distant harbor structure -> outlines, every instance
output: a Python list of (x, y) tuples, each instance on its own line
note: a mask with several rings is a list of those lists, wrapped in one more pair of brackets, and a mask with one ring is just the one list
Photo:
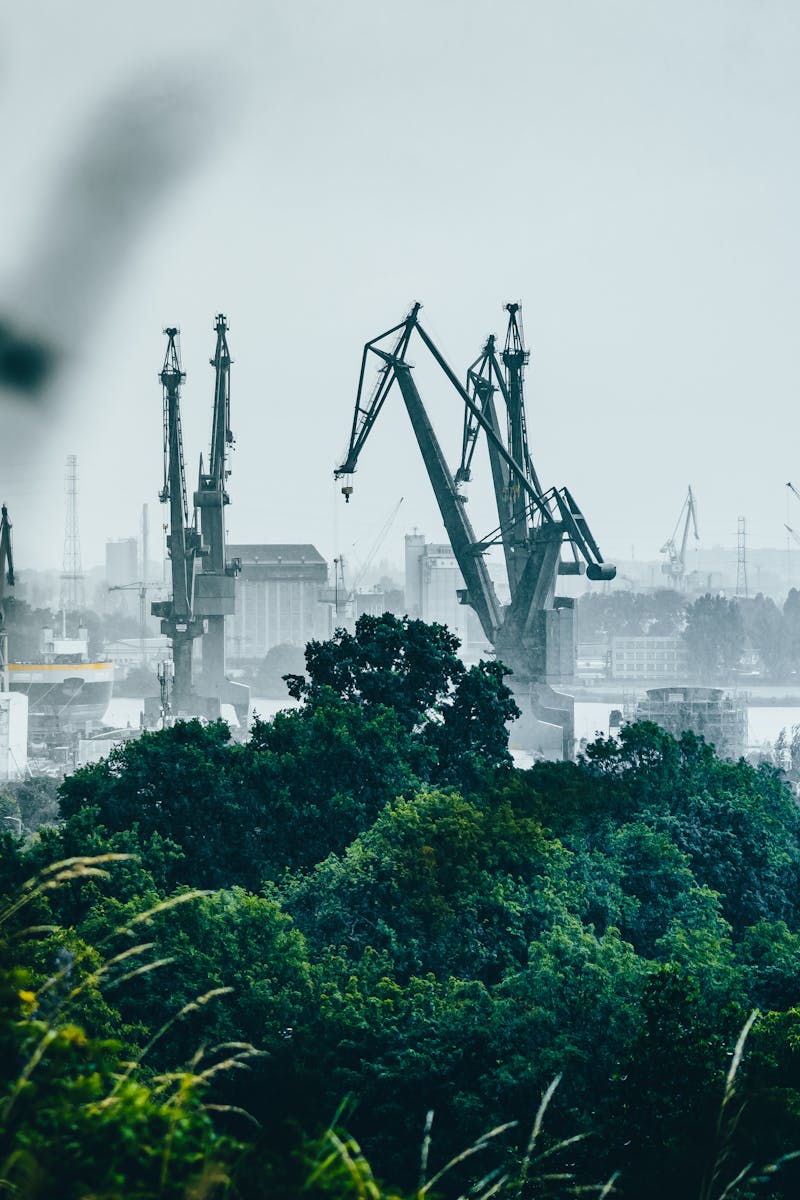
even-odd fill
[(719, 757), (736, 760), (744, 755), (747, 749), (748, 731), (747, 709), (743, 700), (738, 695), (727, 693), (722, 689), (693, 686), (669, 686), (648, 689), (645, 697), (634, 706), (629, 719), (654, 722), (676, 737), (687, 731), (703, 736), (706, 741), (714, 746)]
[(232, 659), (263, 658), (272, 647), (281, 644), (303, 647), (312, 639), (330, 637), (330, 606), (321, 603), (320, 593), (328, 584), (328, 563), (312, 544), (235, 544), (229, 546), (229, 553), (241, 563), (235, 583), (236, 603), (234, 614), (228, 619), (226, 631), (227, 652)]
[(47, 732), (83, 730), (89, 724), (101, 722), (113, 694), (114, 664), (106, 660), (91, 661), (88, 649), (88, 631), (81, 626), (76, 637), (57, 636), (52, 628), (42, 630), (42, 654), (36, 662), (9, 662), (9, 690), (28, 698), (31, 737)]

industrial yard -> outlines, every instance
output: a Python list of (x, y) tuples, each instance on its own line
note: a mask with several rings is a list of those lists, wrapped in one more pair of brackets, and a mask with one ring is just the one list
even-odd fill
[(0, 281), (0, 1194), (14, 1200), (794, 1200), (800, 1193), (800, 330), (799, 8), (781, 0), (678, 0), (677, 4), (453, 0), (172, 3), (39, 0), (3, 11), (0, 103), (6, 115)]

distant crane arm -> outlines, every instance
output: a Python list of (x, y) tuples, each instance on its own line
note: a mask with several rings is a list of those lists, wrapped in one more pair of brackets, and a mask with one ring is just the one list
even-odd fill
[[(209, 474), (224, 490), (225, 480), (227, 476), (226, 463), (227, 447), (233, 444), (234, 440), (230, 425), (230, 368), (231, 360), (227, 340), (227, 323), (224, 315), (218, 314), (216, 322), (217, 343), (214, 358), (209, 361), (215, 369), (215, 379), (211, 447), (209, 466)], [(224, 492), (224, 501), (228, 503), (228, 496)]]
[(164, 485), (160, 493), (160, 500), (170, 504), (170, 530), (167, 540), (171, 564), (174, 616), (184, 620), (192, 619), (194, 558), (196, 535), (188, 527), (189, 521), (182, 434), (180, 416), (180, 387), (186, 377), (181, 367), (177, 342), (178, 328), (167, 328), (165, 332), (168, 342), (164, 363), (160, 375), (163, 391), (165, 441), (164, 445), (165, 467)]
[(682, 538), (680, 556), (681, 562), (685, 571), (686, 553), (690, 524), (692, 523), (695, 541), (699, 539), (699, 535), (697, 521), (696, 504), (691, 486), (689, 486), (686, 505), (687, 509)]
[[(416, 305), (407, 319), (373, 339), (364, 346), (359, 377), (356, 403), (349, 445), (345, 461), (335, 472), (335, 476), (349, 475), (355, 472), (360, 454), (372, 428), (385, 402), (395, 378), (392, 368), (392, 360), (402, 359), (406, 351), (418, 310), (420, 306)], [(377, 344), (398, 331), (401, 331), (391, 355), (387, 358), (381, 354), (383, 360), (373, 390), (365, 405), (362, 400), (367, 363), (370, 352), (375, 352)], [(349, 501), (349, 492), (345, 496)]]
[(538, 492), (523, 469), (506, 448), (496, 430), (465, 389), (455, 374), (446, 362), (429, 336), (414, 315), (414, 319), (419, 336), (430, 352), (477, 422), (484, 431), (490, 444), (504, 461), (510, 472), (527, 492), (530, 500), (539, 511), (544, 521), (553, 521), (552, 515), (542, 503)]
[[(672, 535), (668, 538), (662, 546), (660, 552), (667, 555), (667, 560), (662, 566), (662, 570), (666, 573), (677, 583), (682, 582), (686, 569), (686, 553), (690, 528), (692, 528), (695, 540), (699, 540), (699, 535), (697, 519), (697, 507), (692, 488), (689, 486)], [(677, 539), (682, 526), (680, 548), (678, 547)]]
[(403, 497), (399, 498), (378, 534), (357, 574), (350, 593), (355, 594), (371, 564), (393, 525), (403, 501)]
[[(363, 352), (350, 444), (345, 462), (335, 471), (336, 478), (355, 472), (360, 453), (392, 386), (396, 382), (401, 392), (453, 551), (465, 581), (470, 603), (475, 609), (487, 638), (493, 642), (501, 622), (501, 611), (485, 561), (445, 458), (405, 358), (411, 336), (415, 328), (422, 335), (417, 319), (420, 305), (415, 304), (406, 321), (367, 343)], [(363, 402), (367, 357), (371, 353), (380, 360), (378, 378), (368, 403)], [(455, 383), (462, 395), (467, 395), (434, 346), (434, 357), (450, 380)], [(377, 343), (399, 332), (392, 351), (383, 350)], [(348, 499), (350, 490), (346, 487), (342, 489)], [(429, 348), (434, 344), (424, 338)]]

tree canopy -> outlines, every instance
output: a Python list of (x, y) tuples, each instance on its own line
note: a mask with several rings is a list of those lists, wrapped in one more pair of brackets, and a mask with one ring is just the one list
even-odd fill
[[(368, 618), (351, 634), (309, 647), (306, 678), (292, 683), (301, 705), (255, 726), (246, 744), (233, 744), (223, 724), (186, 723), (142, 737), (63, 781), (60, 822), (23, 841), (6, 834), (0, 847), (1, 946), (5, 1023), (0, 1031), (6, 1106), (38, 1045), (44, 1046), (5, 1128), (4, 1153), (40, 1156), (50, 1194), (178, 1195), (214, 1166), (244, 1200), (265, 1195), (381, 1196), (363, 1185), (366, 1154), (377, 1178), (408, 1194), (417, 1186), (428, 1111), (434, 1110), (429, 1174), (454, 1156), (459, 1160), (435, 1190), (456, 1197), (486, 1175), (505, 1180), (498, 1195), (564, 1197), (618, 1173), (613, 1194), (662, 1200), (698, 1194), (720, 1154), (719, 1192), (742, 1171), (729, 1196), (787, 1198), (797, 1193), (797, 1167), (761, 1171), (800, 1144), (800, 822), (795, 796), (777, 768), (720, 761), (701, 738), (639, 723), (592, 744), (577, 762), (512, 767), (500, 731), (512, 705), (499, 663), (464, 669), (448, 631), (403, 619)], [(116, 1155), (94, 1164), (104, 1137), (153, 1147), (145, 1157), (163, 1162), (171, 1111), (186, 1122), (185, 1136), (161, 1192), (146, 1169)], [(537, 1152), (553, 1151), (541, 1168), (525, 1157), (535, 1112), (556, 1077)], [(740, 1031), (754, 1008), (760, 1009), (732, 1085), (725, 1082)], [(71, 864), (58, 886), (34, 886), (36, 875), (58, 860)], [(107, 1100), (130, 1061), (139, 1064), (119, 1104)], [(735, 1129), (719, 1114), (726, 1087), (736, 1087)], [(238, 1067), (202, 1074), (213, 1047)], [(77, 1168), (75, 1145), (85, 1145), (89, 1167)], [(53, 1154), (43, 1150), (45, 1129), (56, 1130)], [(482, 1162), (460, 1155), (477, 1141)]]

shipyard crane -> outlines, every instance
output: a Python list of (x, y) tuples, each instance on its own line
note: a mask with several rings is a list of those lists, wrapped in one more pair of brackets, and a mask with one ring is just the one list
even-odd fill
[[(512, 673), (517, 700), (526, 699), (535, 723), (559, 727), (563, 757), (572, 756), (573, 701), (549, 686), (575, 673), (571, 601), (554, 602), (557, 574), (585, 572), (590, 580), (611, 580), (616, 573), (613, 565), (606, 562), (568, 488), (541, 489), (528, 449), (522, 378), (529, 357), (524, 347), (519, 305), (508, 304), (509, 324), (500, 367), (494, 337), (488, 338), (481, 356), (469, 369), (466, 387), (461, 383), (419, 321), (420, 304), (415, 304), (405, 320), (365, 344), (348, 453), (335, 475), (347, 478), (341, 490), (348, 501), (353, 490), (349, 477), (355, 471), (361, 451), (395, 381), (403, 398), (451, 545), (467, 588), (459, 598), (475, 610), (487, 639)], [(461, 463), (452, 475), (425, 408), (406, 356), (415, 333), (463, 402), (465, 413)], [(481, 431), (487, 440), (498, 514), (498, 527), (484, 538), (476, 538), (458, 485), (469, 482), (474, 451)], [(504, 549), (511, 597), (510, 605), (500, 605), (483, 555), (498, 542)], [(365, 394), (368, 356), (379, 359), (378, 378), (370, 395)], [(506, 408), (506, 428), (501, 430), (495, 397), (498, 391)], [(572, 557), (561, 560), (565, 547)]]
[(202, 638), (203, 693), (234, 705), (240, 722), (246, 725), (249, 709), (249, 687), (227, 680), (225, 672), (225, 617), (235, 614), (235, 577), (241, 570), (241, 561), (237, 558), (228, 561), (226, 552), (225, 507), (231, 502), (226, 485), (229, 476), (228, 453), (235, 443), (230, 424), (230, 375), (231, 359), (227, 339), (228, 324), (224, 315), (218, 313), (215, 324), (216, 348), (210, 363), (214, 370), (214, 394), (210, 450), (207, 472), (201, 455), (197, 490), (194, 494), (195, 511), (199, 512), (203, 551), (202, 568), (195, 578), (195, 615), (206, 619), (206, 630)]
[(161, 618), (161, 632), (171, 639), (174, 664), (174, 703), (177, 711), (188, 713), (192, 706), (193, 692), (192, 669), (192, 641), (203, 633), (203, 622), (194, 612), (195, 564), (201, 552), (201, 539), (195, 525), (189, 519), (180, 413), (180, 388), (186, 377), (181, 367), (177, 341), (178, 329), (172, 326), (164, 331), (168, 340), (164, 363), (159, 376), (163, 391), (163, 485), (159, 494), (160, 502), (169, 504), (169, 530), (166, 541), (171, 567), (172, 599), (151, 603), (151, 614)]
[[(669, 576), (671, 582), (677, 587), (681, 587), (685, 581), (686, 569), (686, 552), (690, 526), (692, 527), (695, 540), (699, 539), (696, 504), (691, 486), (690, 485), (672, 535), (661, 548), (660, 552), (667, 555), (666, 561), (662, 562), (661, 571)], [(679, 546), (677, 540), (682, 524), (682, 532)]]
[(4, 600), (6, 595), (6, 588), (14, 587), (15, 583), (11, 537), (12, 526), (8, 516), (7, 506), (3, 504), (0, 510), (0, 693), (9, 691), (7, 635), (5, 624)]

